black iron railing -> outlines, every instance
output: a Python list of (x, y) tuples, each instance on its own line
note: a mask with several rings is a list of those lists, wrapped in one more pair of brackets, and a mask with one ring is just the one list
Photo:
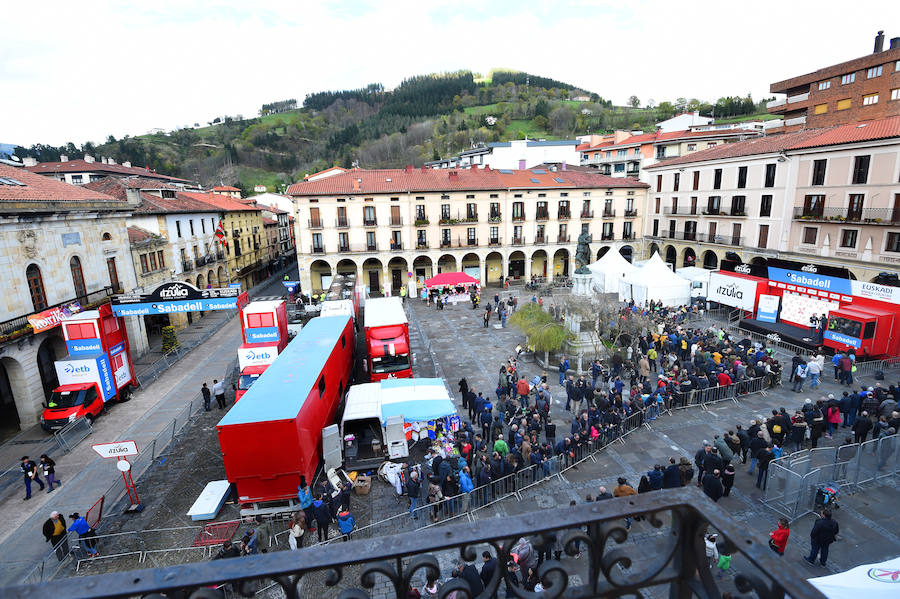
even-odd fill
[[(299, 598), (308, 581), (316, 581), (343, 597), (368, 597), (375, 584), (386, 579), (390, 583), (387, 595), (405, 599), (410, 584), (419, 585), (427, 572), (442, 577), (437, 556), (475, 561), (486, 548), (501, 566), (518, 558), (521, 568), (534, 564), (544, 590), (540, 596), (552, 599), (563, 597), (592, 598), (642, 595), (654, 586), (672, 598), (720, 597), (723, 590), (706, 555), (704, 535), (716, 531), (720, 552), (739, 557), (741, 568), (732, 581), (741, 597), (819, 599), (825, 597), (769, 549), (767, 540), (737, 525), (727, 513), (692, 489), (675, 489), (582, 505), (462, 524), (446, 524), (428, 535), (418, 531), (251, 556), (86, 577), (49, 581), (38, 585), (4, 589), (10, 597), (113, 598), (141, 596), (214, 596), (209, 587), (228, 587), (244, 597), (268, 587), (291, 599)], [(507, 567), (498, 567), (485, 585), (483, 597), (495, 596), (504, 582), (516, 597), (529, 597), (520, 586), (509, 583)], [(625, 520), (640, 514), (652, 527), (651, 537), (631, 542)], [(537, 567), (537, 549), (557, 541), (561, 550), (560, 559), (549, 559)], [(442, 595), (461, 590), (460, 596), (472, 596), (467, 583), (461, 576), (443, 584)], [(521, 539), (530, 546), (531, 556), (522, 551)]]
[[(41, 311), (36, 310), (15, 318), (0, 322), (0, 342), (20, 337), (33, 332), (28, 323), (27, 316)], [(44, 310), (67, 305), (77, 301), (83, 310), (100, 304), (106, 301), (107, 298), (117, 291), (111, 286), (107, 286), (98, 290), (90, 292), (84, 295), (77, 296), (55, 304), (46, 307)]]
[(796, 220), (829, 221), (840, 223), (845, 222), (890, 225), (895, 225), (900, 222), (900, 209), (884, 208), (862, 208), (854, 209), (847, 207), (820, 207), (816, 208), (806, 207), (794, 207), (792, 217)]

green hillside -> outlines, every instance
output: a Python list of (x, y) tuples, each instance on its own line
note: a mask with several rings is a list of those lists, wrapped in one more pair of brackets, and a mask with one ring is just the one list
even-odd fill
[(722, 98), (713, 105), (698, 100), (667, 102), (645, 109), (633, 100), (631, 106), (615, 106), (601, 96), (554, 79), (506, 69), (494, 69), (485, 77), (466, 71), (409, 77), (391, 92), (376, 82), (354, 90), (324, 91), (308, 95), (300, 105), (295, 99), (263, 104), (257, 117), (223, 116), (176, 131), (116, 139), (111, 136), (103, 143), (67, 144), (59, 148), (42, 145), (16, 149), (16, 154), (44, 161), (58, 161), (60, 153), (78, 157), (84, 153), (107, 156), (210, 185), (221, 184), (236, 185), (246, 192), (261, 184), (273, 192), (309, 173), (335, 165), (378, 168), (416, 165), (484, 143), (525, 138), (561, 139), (588, 132), (600, 133), (618, 129), (652, 128), (656, 122), (688, 108), (739, 118), (759, 112), (759, 105), (748, 98)]

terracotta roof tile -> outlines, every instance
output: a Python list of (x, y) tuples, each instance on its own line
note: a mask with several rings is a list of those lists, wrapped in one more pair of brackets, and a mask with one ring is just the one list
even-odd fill
[[(538, 168), (526, 170), (455, 169), (399, 169), (355, 170), (315, 181), (298, 182), (288, 188), (288, 195), (301, 196), (330, 195), (356, 195), (385, 193), (491, 190), (588, 186), (597, 187), (640, 187), (645, 185), (633, 180), (560, 170), (556, 172)], [(544, 170), (544, 173), (536, 173), (535, 170)]]
[(242, 191), (238, 188), (231, 186), (217, 186), (212, 188), (212, 191), (219, 192), (225, 191), (226, 192), (238, 192)]
[(194, 200), (212, 207), (229, 212), (238, 211), (259, 211), (260, 208), (245, 204), (229, 196), (218, 194), (194, 192), (178, 192), (176, 196), (180, 199)]
[(826, 129), (816, 136), (793, 145), (790, 149), (797, 149), (840, 144), (900, 137), (900, 115), (883, 119), (842, 125)]
[(663, 161), (643, 168), (649, 170), (676, 165), (770, 153), (790, 149), (793, 145), (821, 134), (821, 129), (809, 129), (796, 132), (761, 137), (720, 145), (693, 153), (681, 157)]
[(24, 185), (7, 184), (0, 182), (0, 201), (25, 202), (41, 201), (64, 202), (87, 201), (118, 202), (116, 198), (85, 186), (72, 185), (30, 172), (23, 168), (0, 164), (0, 177), (5, 177)]
[(90, 163), (82, 159), (63, 162), (46, 162), (25, 168), (31, 172), (41, 174), (80, 172), (87, 172), (104, 173), (120, 175), (134, 175), (157, 179), (168, 180), (185, 183), (190, 183), (187, 180), (154, 172), (145, 167), (129, 167), (119, 164), (104, 164), (100, 162), (94, 162)]
[[(140, 190), (141, 204), (134, 211), (142, 214), (218, 212), (218, 210), (205, 203), (190, 198), (180, 197), (182, 195), (177, 193), (175, 198), (164, 198), (142, 191), (160, 189), (159, 183), (152, 180), (145, 179), (137, 181), (131, 178), (123, 179), (112, 177), (107, 177), (101, 180), (84, 185), (83, 187), (104, 193), (124, 201), (127, 197), (127, 188), (136, 188)], [(164, 184), (163, 189), (176, 189)]]
[(142, 228), (134, 226), (128, 226), (127, 230), (130, 243), (136, 243), (156, 239), (156, 238), (163, 239), (161, 236)]
[(651, 169), (695, 162), (731, 158), (769, 153), (877, 140), (900, 137), (900, 115), (883, 119), (822, 128), (800, 130), (796, 132), (766, 136), (718, 146), (646, 167)]

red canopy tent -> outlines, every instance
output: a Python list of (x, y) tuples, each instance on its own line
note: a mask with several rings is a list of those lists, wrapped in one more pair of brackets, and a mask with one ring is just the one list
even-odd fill
[(425, 281), (425, 286), (429, 288), (439, 286), (451, 286), (479, 284), (478, 280), (462, 272), (443, 272)]

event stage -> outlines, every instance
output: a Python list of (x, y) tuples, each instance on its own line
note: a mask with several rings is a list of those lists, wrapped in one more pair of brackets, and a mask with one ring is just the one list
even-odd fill
[(798, 346), (811, 351), (815, 350), (820, 344), (816, 342), (817, 338), (810, 328), (793, 326), (783, 322), (779, 322), (773, 323), (760, 321), (756, 319), (742, 319), (739, 327), (765, 335), (773, 334), (777, 334), (781, 340)]

